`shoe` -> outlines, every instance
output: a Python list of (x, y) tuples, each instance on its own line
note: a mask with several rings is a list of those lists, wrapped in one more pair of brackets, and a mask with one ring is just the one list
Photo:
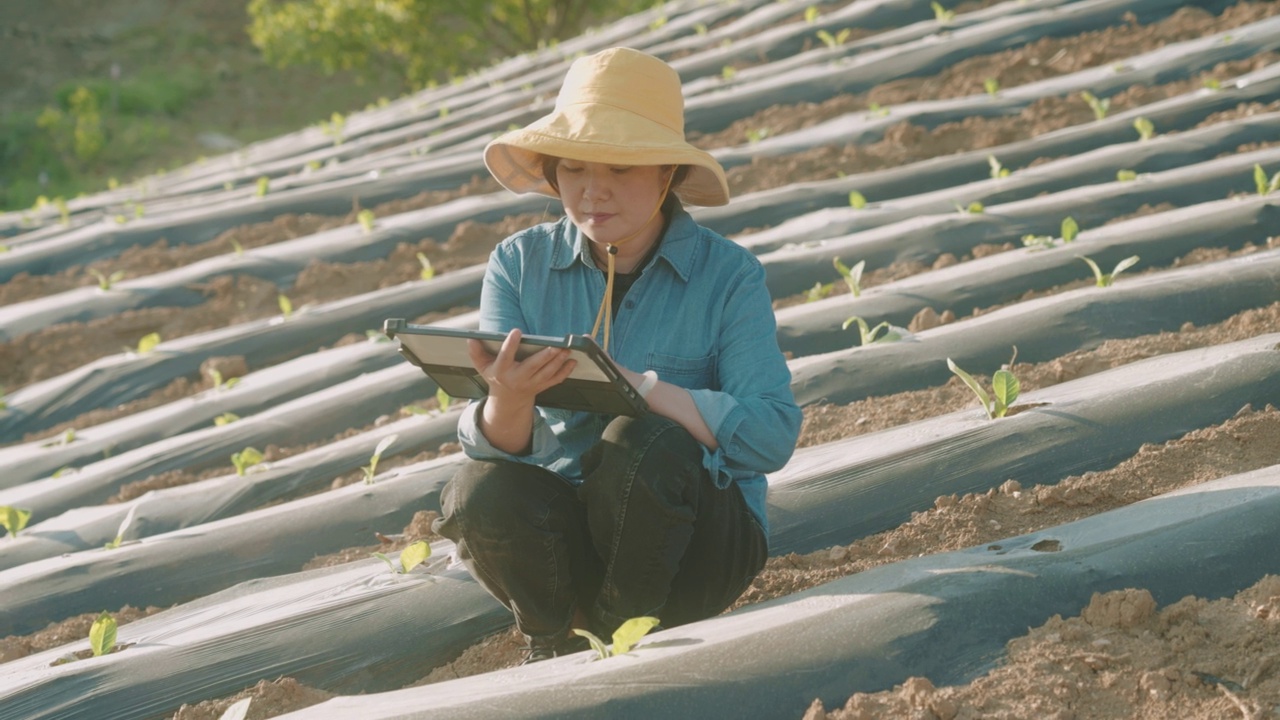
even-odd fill
[(520, 665), (525, 665), (579, 652), (590, 648), (590, 642), (584, 637), (574, 635), (562, 637), (543, 637), (526, 636), (528, 641), (525, 658)]

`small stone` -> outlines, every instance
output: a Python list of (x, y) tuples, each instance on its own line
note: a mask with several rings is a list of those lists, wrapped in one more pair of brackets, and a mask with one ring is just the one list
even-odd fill
[(932, 269), (936, 270), (959, 264), (959, 261), (955, 255), (950, 253), (943, 253), (935, 260), (932, 266)]
[(907, 679), (902, 686), (902, 695), (913, 708), (924, 708), (936, 688), (927, 678), (916, 676)]
[(1180, 332), (1188, 333), (1193, 331), (1196, 329), (1194, 324), (1190, 322), (1184, 322), (1180, 328)]
[(956, 497), (953, 495), (945, 495), (935, 498), (935, 508), (940, 509), (956, 505), (957, 501)]
[(1010, 495), (1021, 490), (1022, 486), (1016, 480), (1010, 479), (1002, 483), (999, 489), (1002, 494)]
[(929, 709), (941, 720), (954, 720), (958, 712), (958, 708), (955, 702), (947, 698), (936, 697), (930, 700), (929, 705)]
[(803, 716), (803, 720), (827, 720), (828, 716), (820, 699), (815, 699)]
[(837, 563), (844, 562), (848, 556), (848, 550), (845, 546), (832, 547), (829, 553), (829, 561)]

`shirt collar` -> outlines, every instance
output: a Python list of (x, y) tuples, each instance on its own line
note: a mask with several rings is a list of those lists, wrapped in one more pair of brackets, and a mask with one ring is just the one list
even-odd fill
[[(692, 268), (698, 230), (697, 224), (676, 198), (669, 198), (664, 205), (664, 211), (670, 213), (671, 219), (658, 250), (657, 258), (665, 261), (682, 281), (687, 282)], [(569, 269), (576, 260), (588, 268), (597, 269), (589, 249), (589, 241), (568, 218), (564, 216), (557, 224), (551, 268), (558, 270)]]

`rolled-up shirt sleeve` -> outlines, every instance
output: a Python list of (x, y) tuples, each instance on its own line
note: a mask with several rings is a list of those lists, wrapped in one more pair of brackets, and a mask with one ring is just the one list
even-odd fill
[(776, 323), (762, 265), (752, 261), (732, 285), (724, 299), (724, 321), (721, 327), (717, 365), (719, 390), (699, 389), (689, 391), (704, 421), (717, 440), (718, 449), (704, 451), (704, 465), (721, 487), (734, 480), (734, 472), (767, 473), (782, 468), (793, 454), (800, 431), (802, 416), (790, 387), (791, 375), (777, 343)]
[(564, 457), (564, 450), (554, 431), (540, 412), (534, 412), (530, 453), (522, 455), (515, 455), (501, 450), (493, 446), (480, 430), (480, 420), (485, 399), (471, 402), (462, 412), (458, 425), (458, 438), (466, 455), (474, 459), (483, 460), (506, 460), (550, 467)]

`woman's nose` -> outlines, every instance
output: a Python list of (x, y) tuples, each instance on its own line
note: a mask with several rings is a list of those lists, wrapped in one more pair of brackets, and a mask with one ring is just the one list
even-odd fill
[(607, 198), (610, 191), (609, 185), (606, 177), (598, 173), (591, 172), (587, 174), (585, 189), (586, 196), (592, 199), (600, 199)]

